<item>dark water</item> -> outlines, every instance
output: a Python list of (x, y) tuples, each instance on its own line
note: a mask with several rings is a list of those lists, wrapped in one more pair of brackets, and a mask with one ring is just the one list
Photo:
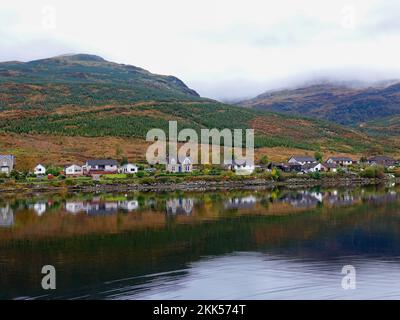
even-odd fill
[[(79, 194), (0, 197), (0, 298), (5, 299), (211, 299), (400, 299), (400, 188), (383, 186), (357, 189), (244, 191), (192, 193)], [(53, 265), (56, 270), (56, 290), (43, 290), (41, 286), (43, 265)], [(356, 289), (342, 287), (342, 268), (349, 265), (355, 268), (355, 275), (350, 281)]]

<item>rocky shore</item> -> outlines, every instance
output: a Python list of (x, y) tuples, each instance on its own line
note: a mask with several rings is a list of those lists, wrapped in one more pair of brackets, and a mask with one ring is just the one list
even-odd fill
[(400, 178), (394, 179), (385, 178), (381, 179), (371, 178), (363, 178), (356, 176), (344, 177), (324, 177), (320, 179), (304, 178), (290, 178), (284, 181), (276, 181), (269, 179), (254, 179), (234, 180), (212, 181), (199, 180), (195, 181), (186, 181), (178, 183), (167, 182), (147, 184), (143, 184), (123, 182), (118, 182), (87, 185), (64, 185), (56, 186), (49, 184), (38, 185), (22, 184), (17, 184), (10, 186), (0, 186), (0, 192), (3, 194), (20, 193), (44, 193), (49, 192), (53, 193), (68, 192), (129, 192), (136, 191), (151, 192), (194, 191), (230, 190), (228, 189), (269, 189), (277, 187), (283, 187), (292, 189), (305, 188), (309, 188), (318, 186), (323, 187), (351, 187), (395, 183), (400, 182)]

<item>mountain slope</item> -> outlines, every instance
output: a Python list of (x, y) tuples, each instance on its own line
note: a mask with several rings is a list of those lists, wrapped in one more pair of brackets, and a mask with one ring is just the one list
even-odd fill
[[(40, 60), (24, 63), (16, 62), (0, 63), (0, 152), (23, 153), (35, 153), (38, 159), (45, 159), (56, 147), (63, 162), (86, 156), (100, 156), (105, 149), (111, 149), (103, 145), (104, 141), (119, 141), (115, 149), (124, 149), (120, 139), (132, 143), (133, 138), (142, 145), (147, 131), (153, 128), (162, 128), (167, 131), (169, 120), (177, 120), (179, 128), (194, 128), (199, 132), (202, 128), (235, 129), (254, 128), (256, 133), (255, 143), (258, 148), (283, 148), (296, 151), (301, 150), (313, 152), (317, 150), (355, 154), (363, 154), (394, 151), (393, 145), (381, 146), (381, 142), (358, 131), (325, 121), (285, 115), (234, 106), (199, 97), (197, 93), (189, 88), (179, 79), (169, 76), (155, 75), (140, 68), (113, 63), (96, 56), (84, 55), (73, 55)], [(108, 137), (94, 140), (96, 145), (86, 150), (78, 144), (96, 137)], [(59, 147), (68, 141), (68, 147), (63, 148)], [(76, 146), (71, 148), (72, 141), (77, 141)], [(26, 141), (32, 141), (29, 149)], [(71, 140), (63, 137), (76, 137)]]
[(318, 84), (290, 90), (284, 90), (272, 92), (267, 92), (256, 97), (256, 98), (238, 103), (241, 105), (260, 110), (265, 110), (284, 113), (294, 115), (302, 115), (336, 122), (345, 125), (355, 125), (376, 119), (400, 114), (400, 83), (393, 83), (395, 84), (364, 87), (356, 87), (347, 85), (327, 84)]
[(17, 62), (0, 63), (0, 111), (15, 108), (51, 108), (68, 105), (90, 105), (102, 103), (128, 103), (146, 100), (168, 101), (179, 100), (196, 100), (199, 96), (195, 91), (187, 87), (181, 80), (172, 76), (157, 75), (137, 67), (109, 62), (98, 56), (80, 54), (68, 56), (63, 56), (33, 61), (25, 63)]

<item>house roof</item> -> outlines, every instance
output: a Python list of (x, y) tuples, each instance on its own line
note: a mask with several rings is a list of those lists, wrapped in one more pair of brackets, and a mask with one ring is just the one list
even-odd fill
[(396, 160), (392, 158), (387, 156), (374, 156), (370, 158), (369, 157), (368, 161), (394, 161)]
[(12, 155), (0, 155), (0, 160), (4, 159), (12, 161), (14, 161), (15, 157)]
[(118, 165), (118, 162), (116, 160), (108, 159), (94, 159), (92, 160), (87, 160), (87, 164), (90, 166), (103, 165)]
[(337, 168), (338, 166), (337, 164), (333, 163), (329, 163), (325, 162), (324, 164), (323, 162), (323, 166), (327, 168)]
[(124, 168), (130, 166), (128, 165), (136, 167), (138, 167), (134, 164), (130, 163), (127, 163), (121, 166)]
[(167, 157), (167, 163), (170, 164), (174, 165), (177, 164), (191, 164), (192, 162), (191, 158), (190, 157), (186, 157), (182, 160), (184, 161), (179, 161), (179, 158), (178, 161), (174, 158), (172, 156), (171, 158)]
[(317, 160), (313, 157), (309, 156), (293, 156), (290, 158), (292, 158), (299, 162), (315, 161)]
[(302, 167), (300, 168), (305, 169), (310, 169), (315, 167), (319, 165), (319, 163), (310, 163), (306, 164), (302, 165)]
[(351, 158), (347, 157), (329, 157), (328, 160), (330, 159), (334, 161), (353, 161)]

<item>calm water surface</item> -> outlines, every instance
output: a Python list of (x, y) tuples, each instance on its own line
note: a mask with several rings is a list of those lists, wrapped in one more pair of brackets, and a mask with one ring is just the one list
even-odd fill
[[(0, 298), (5, 299), (263, 299), (400, 299), (400, 188), (382, 186), (369, 188), (341, 189), (230, 191), (195, 193), (69, 194), (64, 195), (0, 196)], [(57, 270), (57, 290), (46, 291), (41, 288), (41, 267), (52, 264)], [(356, 269), (356, 289), (342, 289), (342, 267), (350, 264)]]

